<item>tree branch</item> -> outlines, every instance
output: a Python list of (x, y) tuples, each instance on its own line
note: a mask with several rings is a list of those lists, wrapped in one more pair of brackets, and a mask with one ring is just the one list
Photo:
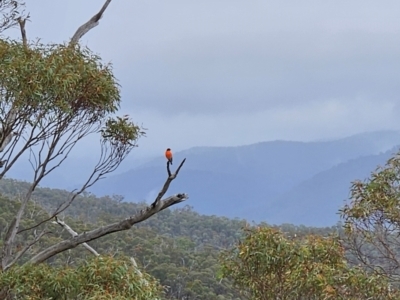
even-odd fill
[(169, 159), (167, 162), (167, 170), (168, 176), (169, 178), (172, 174), (170, 169), (170, 165), (171, 163)]
[(24, 19), (20, 17), (17, 19), (20, 26), (21, 33), (22, 39), (23, 44), (26, 49), (27, 47), (27, 37), (25, 28), (25, 24), (27, 19), (25, 17)]
[(26, 206), (28, 202), (31, 198), (31, 196), (34, 190), (41, 178), (39, 178), (32, 183), (27, 192), (23, 200), (19, 209), (10, 225), (7, 230), (6, 236), (3, 240), (3, 244), (1, 258), (1, 263), (3, 270), (8, 266), (12, 258), (12, 251), (14, 244), (15, 239), (18, 231), (21, 219), (25, 211)]
[(3, 152), (6, 147), (11, 141), (13, 136), (14, 136), (13, 127), (15, 123), (17, 114), (16, 115), (15, 109), (11, 109), (8, 114), (5, 121), (2, 125), (2, 127), (0, 131), (1, 136), (0, 139), (0, 152)]
[(101, 18), (104, 12), (107, 8), (108, 6), (111, 2), (111, 0), (106, 0), (106, 1), (100, 11), (96, 14), (88, 21), (79, 27), (71, 39), (70, 44), (76, 44), (82, 37), (84, 35), (89, 31), (98, 25)]
[(137, 214), (121, 221), (101, 227), (91, 231), (82, 233), (70, 239), (58, 243), (42, 251), (33, 257), (30, 261), (30, 263), (37, 264), (41, 263), (53, 256), (67, 250), (74, 248), (83, 243), (91, 241), (111, 233), (130, 229), (134, 225), (148, 219), (153, 215), (171, 206), (187, 200), (189, 196), (183, 193), (184, 194), (177, 194), (160, 201), (157, 206), (152, 206), (148, 207)]
[(168, 160), (167, 165), (167, 167), (168, 177), (162, 189), (159, 193), (157, 197), (154, 202), (153, 201), (152, 207), (157, 205), (157, 202), (161, 200), (161, 199), (167, 191), (171, 182), (175, 179), (186, 160), (186, 157), (180, 164), (174, 174), (171, 174), (170, 168), (169, 166), (170, 162)]
[[(78, 233), (76, 232), (69, 226), (63, 221), (59, 220), (56, 215), (55, 220), (51, 223), (57, 224), (64, 228), (65, 229), (74, 237), (78, 235)], [(132, 257), (130, 257), (131, 262), (134, 267), (136, 272), (142, 279), (145, 283), (148, 283), (146, 279), (143, 278), (143, 275), (138, 266), (134, 258)], [(100, 254), (93, 248), (86, 243), (82, 243), (83, 246), (89, 251), (96, 256), (100, 256)]]
[(175, 173), (168, 177), (162, 189), (153, 203), (138, 213), (130, 217), (115, 223), (111, 224), (86, 232), (77, 235), (69, 239), (62, 241), (47, 248), (31, 258), (30, 263), (37, 264), (41, 263), (51, 257), (69, 249), (74, 248), (83, 243), (91, 241), (111, 233), (130, 229), (134, 225), (148, 219), (153, 215), (173, 205), (186, 201), (190, 197), (184, 193), (174, 195), (162, 200), (161, 199), (167, 191), (170, 184), (177, 176), (186, 159), (184, 159), (179, 166)]
[[(58, 219), (56, 215), (55, 220), (51, 223), (57, 224), (64, 228), (66, 230), (74, 237), (78, 235), (78, 233), (76, 232), (64, 222)], [(86, 243), (82, 243), (83, 246), (90, 252), (94, 255), (96, 256), (100, 256), (100, 254), (93, 248)]]
[(28, 250), (35, 244), (45, 235), (50, 233), (52, 232), (46, 232), (44, 231), (36, 237), (35, 238), (34, 240), (27, 245), (21, 250), (17, 253), (15, 255), (14, 259), (9, 263), (3, 267), (3, 271), (5, 271), (14, 265), (26, 252)]

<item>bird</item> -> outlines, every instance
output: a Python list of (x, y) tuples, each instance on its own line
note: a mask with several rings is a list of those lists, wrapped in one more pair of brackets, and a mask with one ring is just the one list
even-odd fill
[(173, 160), (173, 156), (172, 152), (170, 148), (167, 148), (165, 154), (165, 156), (170, 164), (172, 165)]

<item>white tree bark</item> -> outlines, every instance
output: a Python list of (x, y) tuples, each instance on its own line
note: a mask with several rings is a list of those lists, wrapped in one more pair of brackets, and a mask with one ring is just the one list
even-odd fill
[(75, 44), (79, 42), (79, 41), (82, 37), (84, 35), (89, 31), (98, 25), (101, 18), (103, 14), (112, 0), (106, 0), (102, 7), (100, 11), (96, 14), (88, 21), (79, 27), (71, 39), (70, 44)]
[[(63, 221), (59, 220), (56, 215), (55, 219), (56, 220), (51, 223), (56, 224), (57, 224), (64, 228), (67, 231), (74, 237), (78, 235), (78, 233), (76, 232), (69, 226)], [(83, 246), (90, 252), (94, 255), (96, 256), (100, 256), (100, 254), (93, 248), (86, 243), (82, 243), (82, 247)]]

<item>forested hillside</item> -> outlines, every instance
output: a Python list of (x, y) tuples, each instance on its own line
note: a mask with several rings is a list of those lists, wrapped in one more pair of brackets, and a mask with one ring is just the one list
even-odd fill
[[(241, 219), (230, 219), (223, 217), (201, 215), (193, 210), (189, 205), (178, 209), (168, 209), (163, 211), (128, 231), (121, 232), (110, 235), (89, 243), (92, 247), (102, 255), (110, 255), (117, 256), (124, 255), (135, 258), (136, 262), (147, 272), (157, 278), (165, 288), (165, 299), (242, 299), (229, 280), (220, 278), (221, 270), (219, 260), (221, 250), (232, 248), (243, 234), (242, 229), (251, 225)], [(143, 208), (144, 203), (131, 203), (123, 202), (119, 196), (99, 198), (89, 194), (79, 197), (60, 217), (77, 232), (89, 231), (99, 225), (109, 223), (126, 217)], [(30, 207), (24, 219), (23, 227), (45, 217), (42, 207), (48, 210), (53, 209), (68, 196), (68, 191), (44, 188), (37, 188), (33, 197), (35, 201)], [(19, 195), (28, 187), (28, 183), (5, 179), (0, 182), (1, 201), (0, 222), (0, 228), (5, 228), (7, 221), (18, 206), (18, 200), (8, 200)], [(56, 266), (76, 265), (92, 256), (83, 246), (78, 247), (53, 258), (48, 261), (51, 265)], [(312, 228), (287, 224), (281, 226), (281, 230), (292, 236), (299, 236), (314, 233), (326, 236), (339, 229), (335, 227), (327, 228)], [(70, 237), (66, 231), (55, 223), (51, 234), (42, 239), (42, 245)], [(32, 247), (30, 257), (35, 253), (36, 248)], [(24, 234), (20, 239), (29, 239)]]

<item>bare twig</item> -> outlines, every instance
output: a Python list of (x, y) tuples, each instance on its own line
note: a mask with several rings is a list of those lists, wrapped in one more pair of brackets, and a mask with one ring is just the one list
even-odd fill
[(94, 15), (91, 19), (79, 27), (71, 39), (70, 44), (76, 44), (82, 37), (84, 35), (89, 31), (98, 25), (101, 18), (104, 12), (107, 8), (108, 6), (111, 2), (111, 0), (106, 0), (106, 1), (98, 13)]
[[(54, 223), (53, 221), (52, 223), (60, 225), (62, 227), (66, 230), (74, 237), (78, 235), (78, 233), (76, 232), (69, 226), (63, 221), (59, 220), (56, 216), (55, 219)], [(83, 246), (90, 252), (94, 255), (96, 256), (100, 256), (100, 254), (93, 248), (86, 243), (82, 243)]]
[(167, 163), (167, 169), (168, 177), (172, 176), (171, 175), (170, 166), (170, 160), (168, 160)]

